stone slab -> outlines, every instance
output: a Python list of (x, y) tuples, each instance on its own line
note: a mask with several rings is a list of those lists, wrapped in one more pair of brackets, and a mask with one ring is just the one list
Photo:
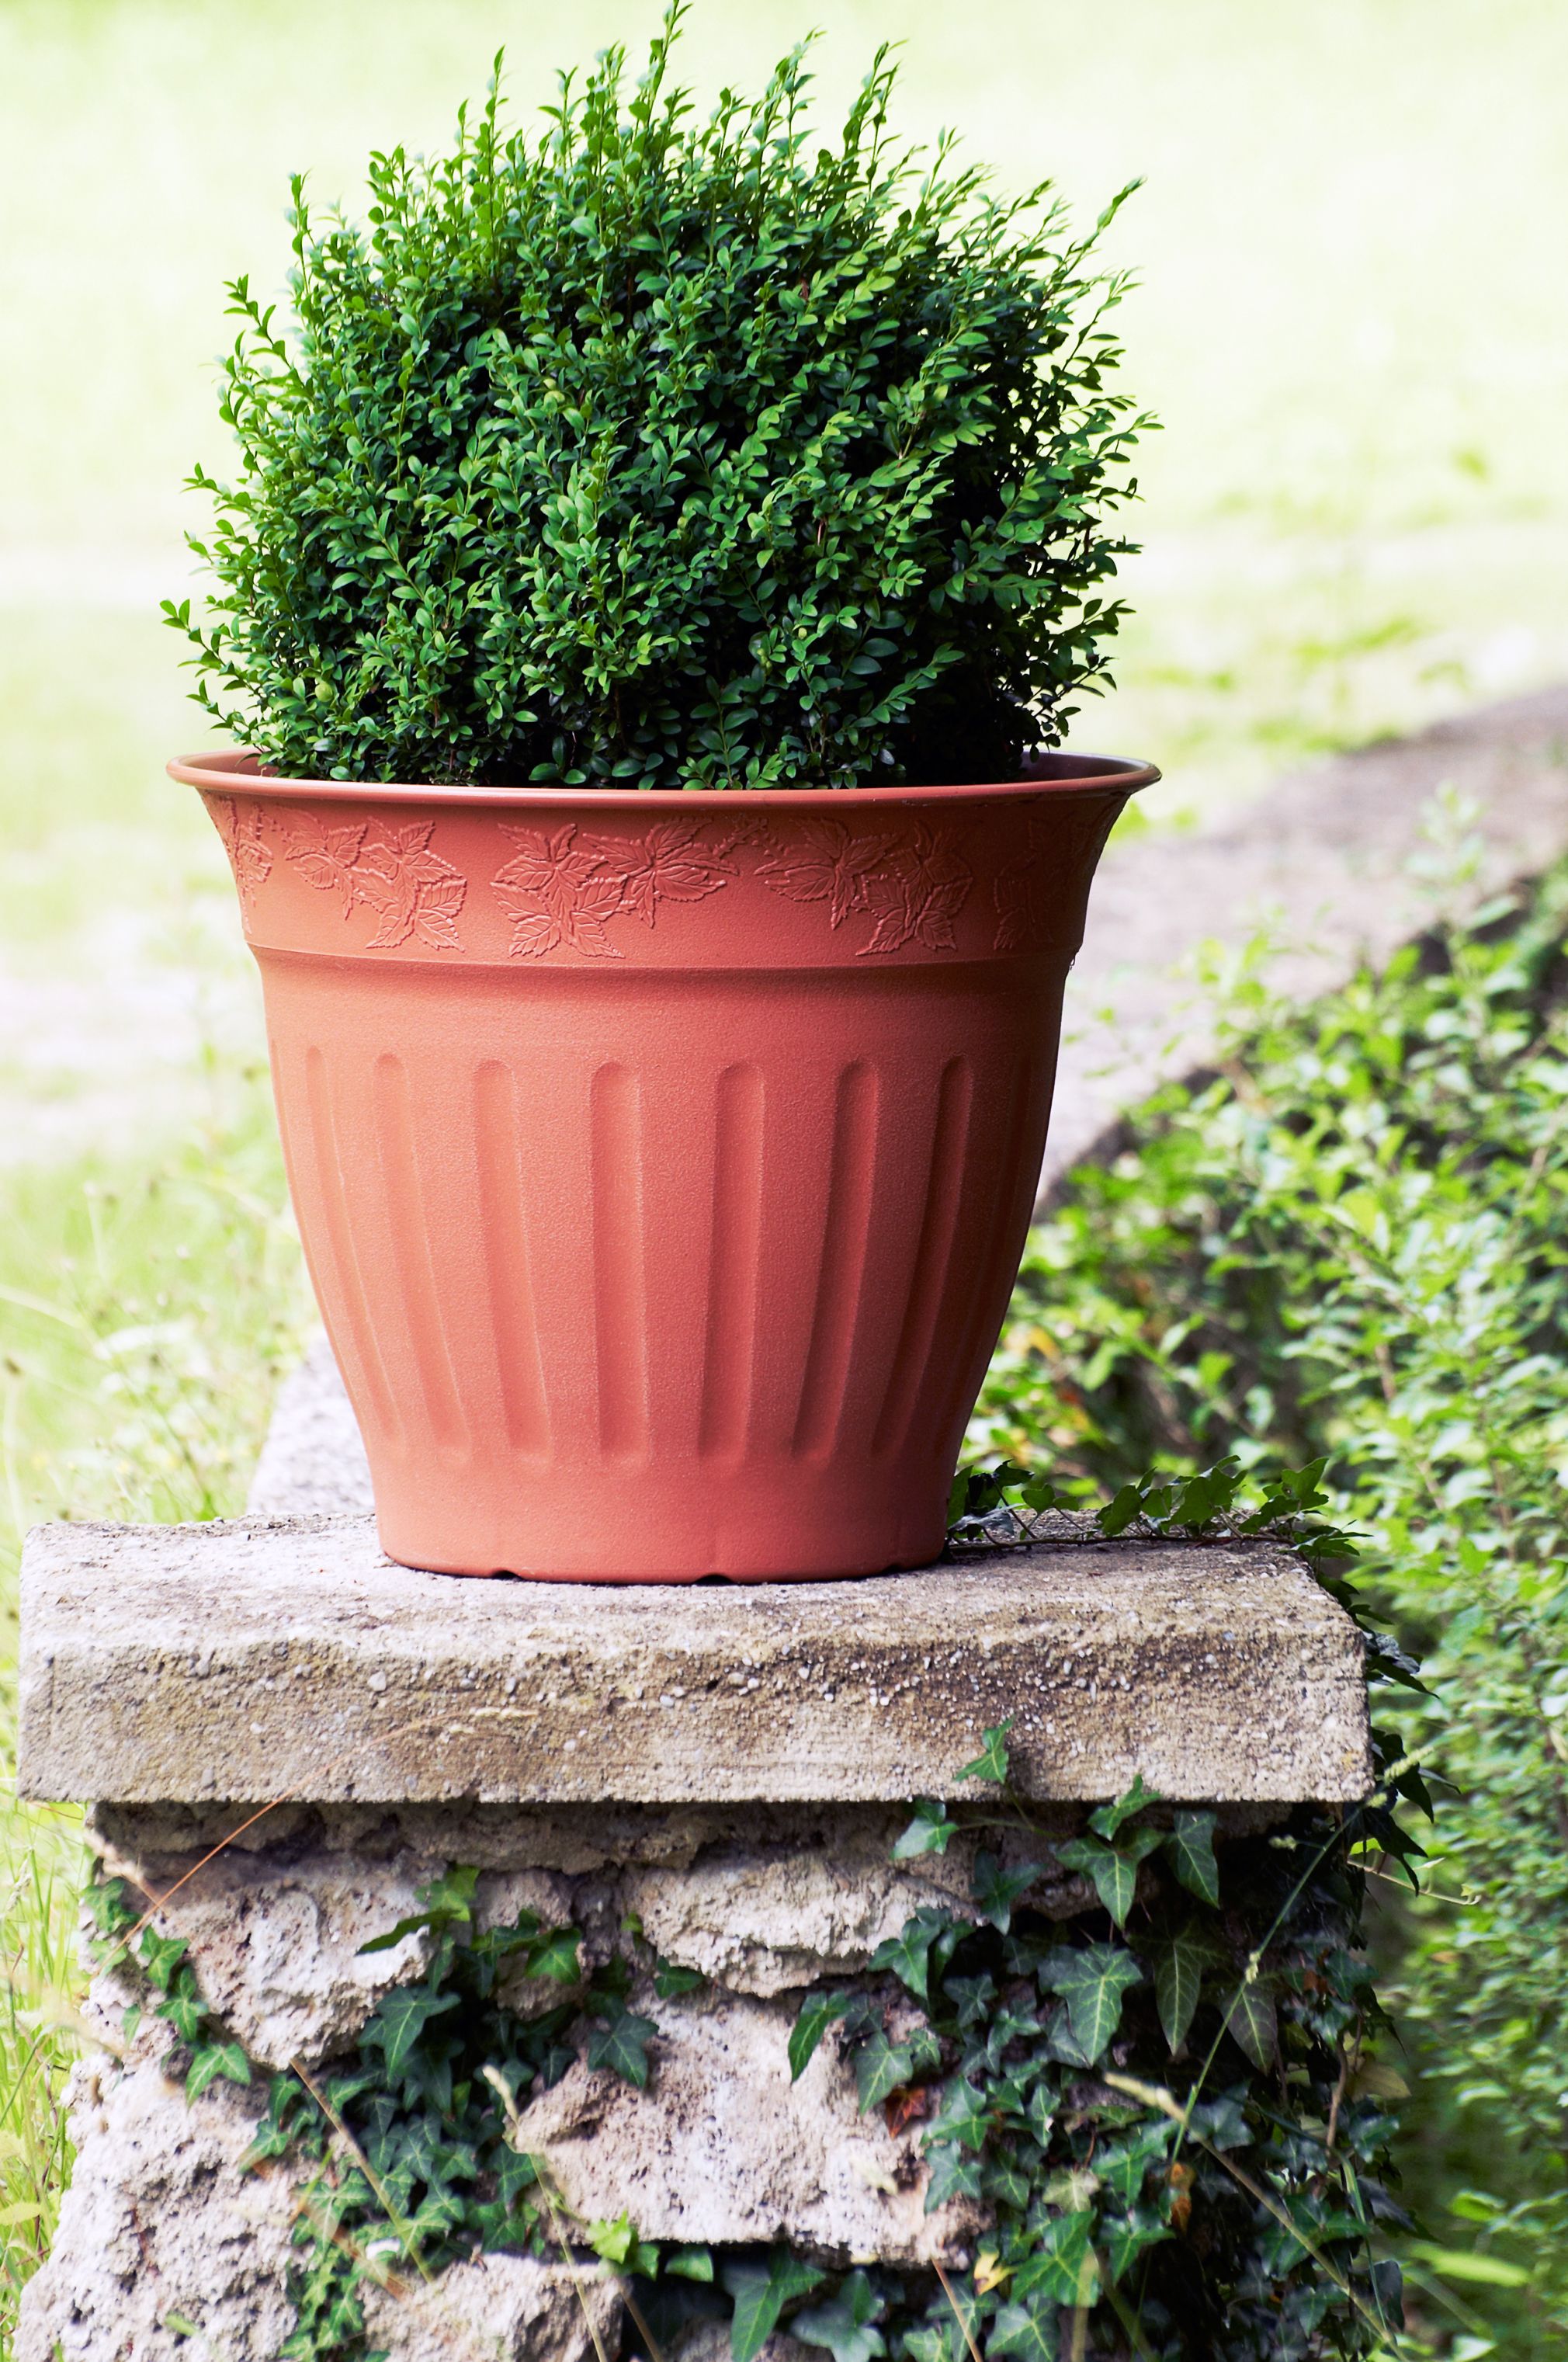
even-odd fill
[(1362, 1643), (1354, 1625), (1290, 1554), (1265, 1541), (1212, 1546), (1059, 1541), (861, 1582), (654, 1589), (467, 1580), (411, 1572), (385, 1560), (366, 1517), (322, 1517), (169, 1527), (57, 1525), (35, 1530), (24, 1557), (19, 1785), (25, 1796), (129, 1802), (273, 1799), (378, 1802), (455, 1799), (510, 1804), (892, 1801), (954, 1792), (955, 1769), (977, 1750), (982, 1727), (1014, 1716), (1015, 1771), (1025, 1792), (1044, 1799), (1106, 1798), (1142, 1778), (1166, 1796), (1214, 1802), (1354, 1798), (1371, 1784)]

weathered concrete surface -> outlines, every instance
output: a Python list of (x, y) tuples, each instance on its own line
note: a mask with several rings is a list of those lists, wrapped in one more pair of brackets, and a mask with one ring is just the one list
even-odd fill
[(316, 1331), (302, 1362), (281, 1385), (248, 1495), (247, 1510), (250, 1515), (271, 1517), (372, 1513), (374, 1503), (368, 1462), (354, 1414), (323, 1330)]
[(597, 2338), (609, 2356), (618, 2352), (623, 2305), (618, 2285), (597, 2264), (544, 2263), (514, 2255), (494, 2254), (455, 2264), (427, 2284), (406, 2273), (386, 2289), (371, 2290), (365, 2306), (368, 2345), (386, 2350), (398, 2362), (593, 2362)]
[[(1068, 983), (1062, 1047), (1041, 1190), (1050, 1196), (1074, 1164), (1116, 1142), (1122, 1113), (1159, 1084), (1202, 1068), (1214, 1054), (1217, 1006), (1189, 972), (1194, 954), (1211, 940), (1234, 954), (1264, 928), (1270, 942), (1259, 972), (1269, 987), (1301, 1000), (1343, 983), (1364, 959), (1380, 960), (1441, 917), (1460, 917), (1504, 885), (1540, 871), (1568, 849), (1568, 685), (1482, 707), (1409, 737), (1376, 744), (1300, 771), (1189, 836), (1162, 833), (1112, 843), (1093, 886), (1085, 944)], [(1474, 861), (1442, 873), (1422, 836), (1439, 790), (1448, 787), (1473, 805)]]
[[(106, 2057), (79, 2068), (73, 2080), (70, 2131), (78, 2157), (50, 2257), (24, 2292), (15, 2362), (164, 2362), (203, 2352), (230, 2362), (271, 2362), (294, 2323), (283, 2279), (297, 2202), (294, 2185), (281, 2170), (241, 2176), (237, 2163), (254, 2136), (260, 2103), (252, 2094), (219, 2081), (188, 2106), (183, 2091), (166, 2078), (156, 2057), (145, 2056), (125, 2069)], [(197, 2324), (202, 2339), (193, 2342), (173, 2324), (180, 2319)]]
[(61, 1525), (36, 1529), (24, 1560), (19, 1781), (24, 1795), (108, 1799), (474, 1799), (501, 1802), (876, 1801), (948, 1792), (985, 1726), (1014, 1716), (1014, 1772), (1025, 1793), (1044, 1798), (1107, 1797), (1142, 1778), (1167, 1796), (1201, 1800), (1346, 1798), (1365, 1793), (1370, 1779), (1362, 1644), (1353, 1624), (1290, 1554), (1265, 1542), (1215, 1545), (1056, 1543), (861, 1582), (659, 1590), (452, 1579), (391, 1565), (362, 1518), (159, 1528)]
[(580, 2061), (522, 2113), (519, 2140), (548, 2158), (554, 2180), (574, 2212), (586, 2221), (628, 2211), (644, 2238), (707, 2244), (767, 2243), (777, 2238), (835, 2263), (872, 2256), (890, 2265), (967, 2265), (985, 2216), (967, 2201), (925, 2212), (928, 2170), (921, 2155), (919, 2125), (894, 2136), (878, 2109), (861, 2115), (852, 2074), (832, 2029), (796, 2083), (791, 2081), (786, 2049), (797, 2003), (695, 1994), (654, 2005), (663, 2036), (658, 2070), (646, 2092)]

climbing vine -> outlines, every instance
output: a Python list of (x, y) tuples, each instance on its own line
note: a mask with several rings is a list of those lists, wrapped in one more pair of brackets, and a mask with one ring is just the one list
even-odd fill
[[(609, 1960), (588, 1962), (581, 1932), (524, 1913), (497, 1927), (476, 1919), (477, 1870), (455, 1866), (421, 1891), (418, 1909), (365, 1948), (425, 1937), (424, 1973), (384, 1996), (346, 2059), (274, 2075), (247, 2162), (288, 2158), (302, 2182), (289, 2290), (297, 2319), (280, 2362), (370, 2362), (365, 2290), (485, 2250), (599, 2258), (627, 2296), (628, 2354), (663, 2362), (696, 2321), (728, 2321), (733, 2362), (752, 2362), (777, 2328), (843, 2362), (1088, 2362), (1266, 2361), (1373, 2355), (1398, 2341), (1400, 2275), (1383, 2241), (1404, 2220), (1388, 2186), (1387, 2150), (1399, 2078), (1376, 2053), (1384, 2026), (1358, 1937), (1366, 1867), (1420, 1854), (1395, 1806), (1431, 1801), (1393, 1732), (1377, 1732), (1378, 1790), (1349, 1811), (1299, 1805), (1273, 1828), (1226, 1827), (1216, 1811), (1167, 1804), (1138, 1783), (1064, 1837), (1014, 1788), (1004, 1723), (957, 1777), (973, 1801), (917, 1800), (893, 1851), (903, 1860), (973, 1845), (972, 1911), (922, 1907), (858, 1976), (804, 1998), (788, 2047), (795, 2077), (829, 2040), (852, 2071), (861, 2111), (923, 2126), (929, 2211), (957, 2200), (981, 2226), (964, 2268), (832, 2268), (789, 2249), (678, 2247), (643, 2237), (633, 2220), (578, 2221), (526, 2142), (520, 2110), (581, 2056), (641, 2087), (656, 2070), (658, 2026), (631, 2000), (688, 1992), (703, 1980), (655, 1955), (631, 1920)], [(1229, 1535), (1267, 1533), (1290, 1540), (1358, 1614), (1340, 1568), (1354, 1542), (1321, 1519), (1321, 1464), (1251, 1488), (1227, 1462), (1195, 1478), (1127, 1485), (1084, 1532), (1157, 1531), (1201, 1545)], [(108, 1879), (91, 1896), (104, 1950), (138, 1962), (188, 2092), (260, 2075), (203, 2003), (183, 1945), (138, 1918), (125, 1881)], [(959, 1473), (954, 1495), (954, 1549), (1011, 1547), (1058, 1507), (1048, 1482), (1010, 1462)], [(1413, 1683), (1408, 1661), (1373, 1635), (1373, 1678)], [(521, 1980), (545, 2005), (515, 2006)]]

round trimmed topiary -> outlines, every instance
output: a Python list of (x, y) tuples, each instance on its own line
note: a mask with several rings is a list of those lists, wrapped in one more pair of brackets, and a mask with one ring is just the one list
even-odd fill
[(835, 147), (813, 149), (805, 116), (806, 47), (784, 60), (755, 103), (726, 91), (706, 123), (667, 76), (684, 8), (673, 6), (630, 97), (618, 49), (548, 109), (543, 138), (502, 134), (497, 74), (477, 122), (461, 116), (454, 152), (429, 163), (397, 150), (372, 159), (367, 223), (313, 222), (295, 180), (292, 337), (239, 279), (229, 294), (245, 325), (227, 363), (224, 412), (242, 447), (236, 480), (192, 480), (216, 501), (216, 530), (193, 545), (217, 578), (207, 623), (170, 602), (168, 616), (196, 643), (199, 701), (280, 772), (345, 780), (788, 788), (1003, 779), (1061, 735), (1074, 693), (1098, 679), (1123, 607), (1104, 588), (1128, 545), (1107, 521), (1135, 490), (1124, 463), (1141, 420), (1106, 379), (1119, 354), (1105, 319), (1124, 282), (1090, 266), (1094, 236), (1074, 238), (1048, 183), (1004, 202), (951, 152), (890, 149), (886, 117), (894, 69), (880, 50)]

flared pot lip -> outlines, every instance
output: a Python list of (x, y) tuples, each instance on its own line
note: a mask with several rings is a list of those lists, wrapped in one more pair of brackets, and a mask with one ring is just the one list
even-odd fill
[(652, 790), (541, 785), (500, 786), (302, 779), (269, 773), (256, 754), (240, 749), (219, 749), (175, 758), (166, 766), (170, 777), (207, 793), (244, 793), (280, 800), (409, 804), (506, 811), (536, 808), (632, 811), (722, 810), (833, 811), (853, 805), (924, 806), (1013, 798), (1040, 800), (1095, 794), (1124, 798), (1160, 779), (1157, 767), (1133, 759), (1054, 751), (1042, 754), (1024, 775), (997, 782), (827, 789)]

